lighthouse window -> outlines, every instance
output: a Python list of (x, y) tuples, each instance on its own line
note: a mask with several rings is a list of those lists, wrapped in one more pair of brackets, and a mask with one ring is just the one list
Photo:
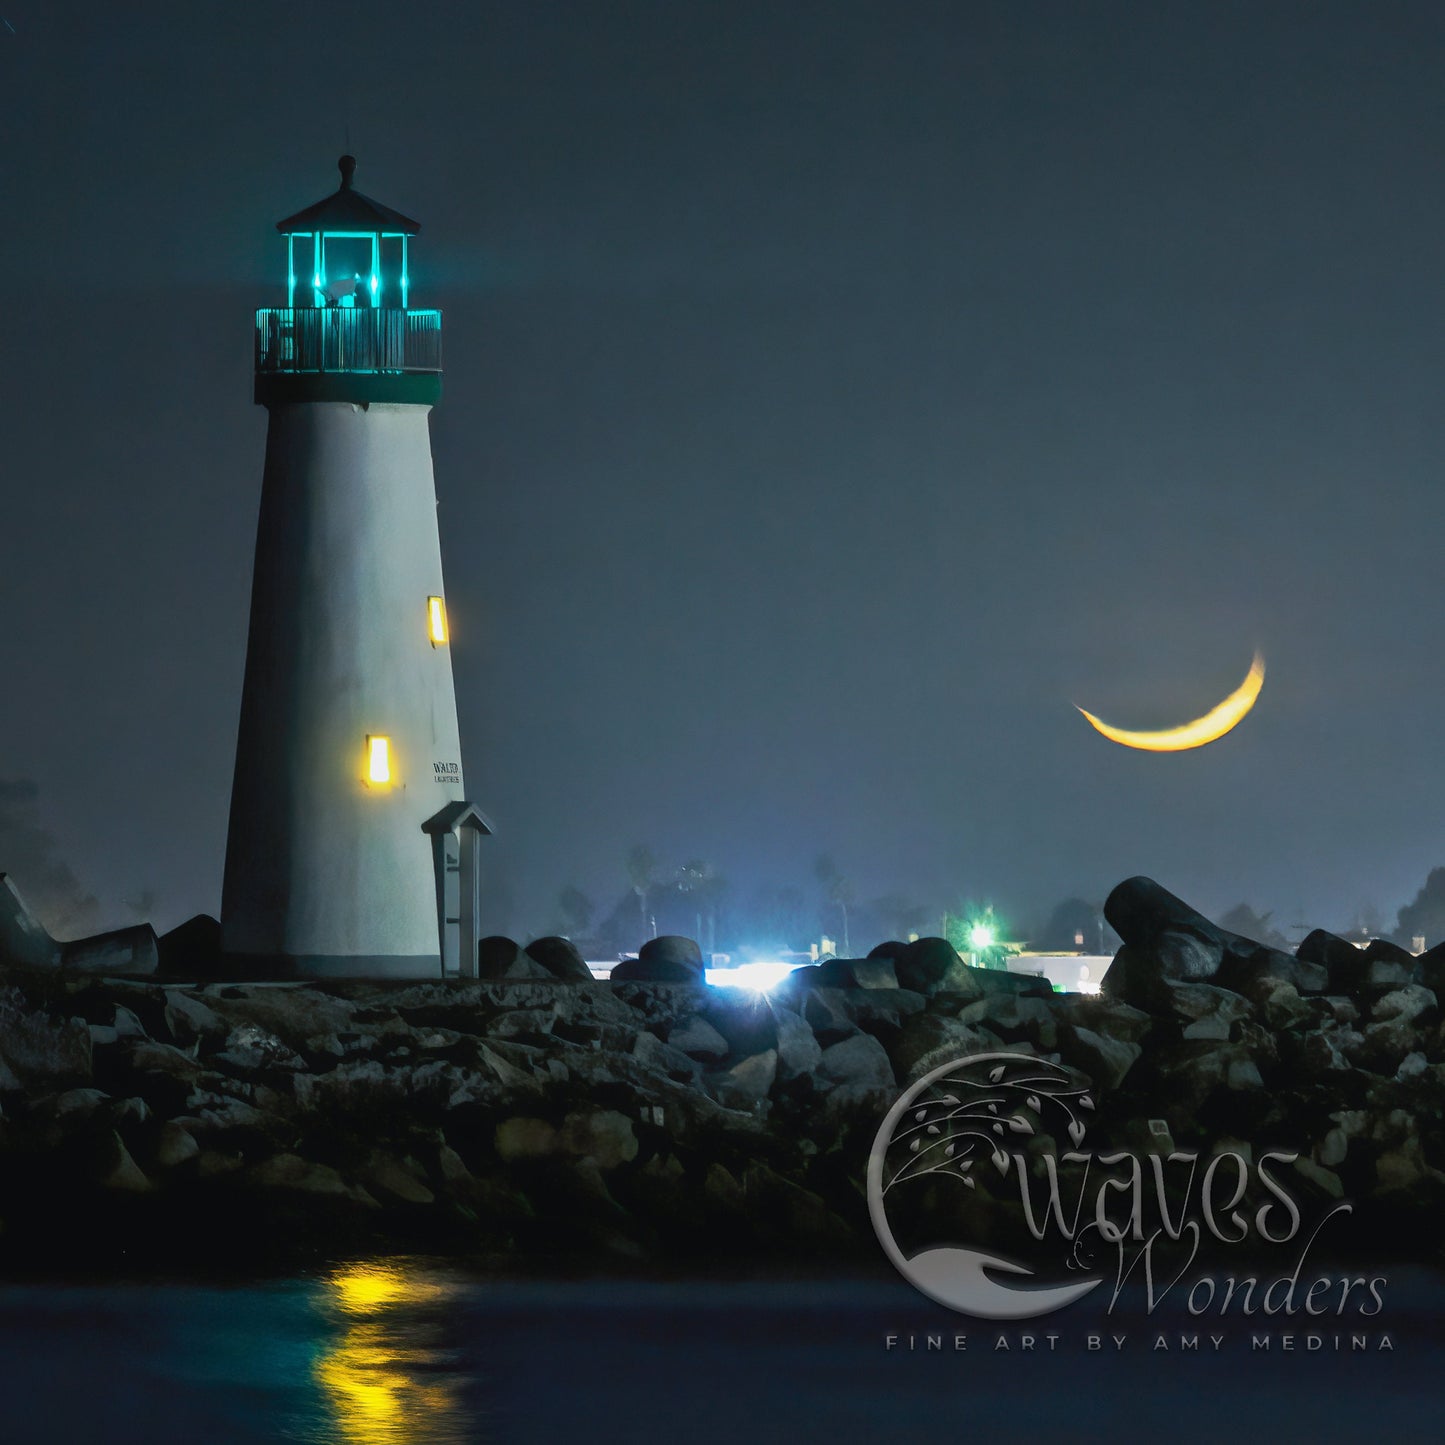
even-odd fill
[(378, 237), (370, 234), (323, 232), (315, 249), (317, 305), (343, 308), (378, 304), (379, 282)]
[(445, 644), (448, 639), (444, 600), (438, 596), (430, 596), (428, 600), (428, 630), (430, 641), (434, 647)]
[(388, 737), (369, 735), (367, 739), (367, 781), (374, 784), (384, 784), (391, 782), (390, 743)]

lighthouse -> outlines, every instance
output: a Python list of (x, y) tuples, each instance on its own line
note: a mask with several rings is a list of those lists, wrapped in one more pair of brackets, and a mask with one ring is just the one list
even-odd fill
[(465, 797), (428, 417), (441, 395), (441, 312), (412, 306), (410, 261), (418, 223), (354, 189), (355, 159), (342, 156), (338, 190), (277, 224), (286, 246), (286, 306), (256, 312), (254, 401), (267, 409), (268, 425), (222, 899), (221, 952), (240, 974), (271, 977), (429, 977), (475, 973), (478, 840), (490, 827)]

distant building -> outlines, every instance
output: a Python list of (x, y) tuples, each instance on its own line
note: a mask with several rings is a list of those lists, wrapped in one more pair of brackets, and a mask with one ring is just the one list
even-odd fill
[(1019, 953), (1006, 958), (1005, 965), (1011, 973), (1041, 976), (1062, 992), (1098, 993), (1105, 972), (1113, 960), (1112, 956), (1095, 954)]

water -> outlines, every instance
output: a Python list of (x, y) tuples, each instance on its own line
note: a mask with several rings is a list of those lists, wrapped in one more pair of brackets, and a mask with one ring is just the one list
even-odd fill
[[(400, 1258), (346, 1266), (317, 1277), (241, 1287), (185, 1285), (29, 1285), (0, 1287), (0, 1443), (53, 1442), (362, 1442), (366, 1445), (516, 1442), (520, 1445), (672, 1439), (688, 1442), (957, 1441), (988, 1430), (1003, 1438), (1065, 1437), (1071, 1441), (1353, 1440), (1383, 1427), (1410, 1439), (1438, 1438), (1437, 1359), (1445, 1334), (1445, 1280), (1426, 1271), (1390, 1272), (1386, 1311), (1374, 1322), (1211, 1321), (1066, 1311), (1025, 1326), (994, 1327), (935, 1308), (898, 1279), (650, 1282), (481, 1281), (447, 1266)], [(1331, 1340), (1368, 1324), (1368, 1351), (1334, 1350)], [(1206, 1335), (1201, 1352), (1179, 1352), (1179, 1330)], [(1269, 1353), (1250, 1349), (1251, 1332), (1274, 1337)], [(1107, 1336), (1103, 1351), (1085, 1348), (1089, 1332)], [(1312, 1353), (1304, 1343), (1311, 1328), (1326, 1342)], [(1208, 1332), (1226, 1337), (1215, 1353)], [(946, 1348), (927, 1350), (930, 1333)], [(1375, 1348), (1386, 1333), (1395, 1349)]]

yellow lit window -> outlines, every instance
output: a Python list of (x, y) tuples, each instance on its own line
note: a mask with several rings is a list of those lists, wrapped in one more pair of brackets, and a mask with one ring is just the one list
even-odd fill
[(434, 647), (447, 643), (447, 624), (444, 600), (439, 596), (430, 596), (428, 600), (428, 628), (430, 640)]
[(388, 737), (369, 735), (367, 739), (367, 781), (374, 784), (384, 784), (391, 782), (390, 742)]

